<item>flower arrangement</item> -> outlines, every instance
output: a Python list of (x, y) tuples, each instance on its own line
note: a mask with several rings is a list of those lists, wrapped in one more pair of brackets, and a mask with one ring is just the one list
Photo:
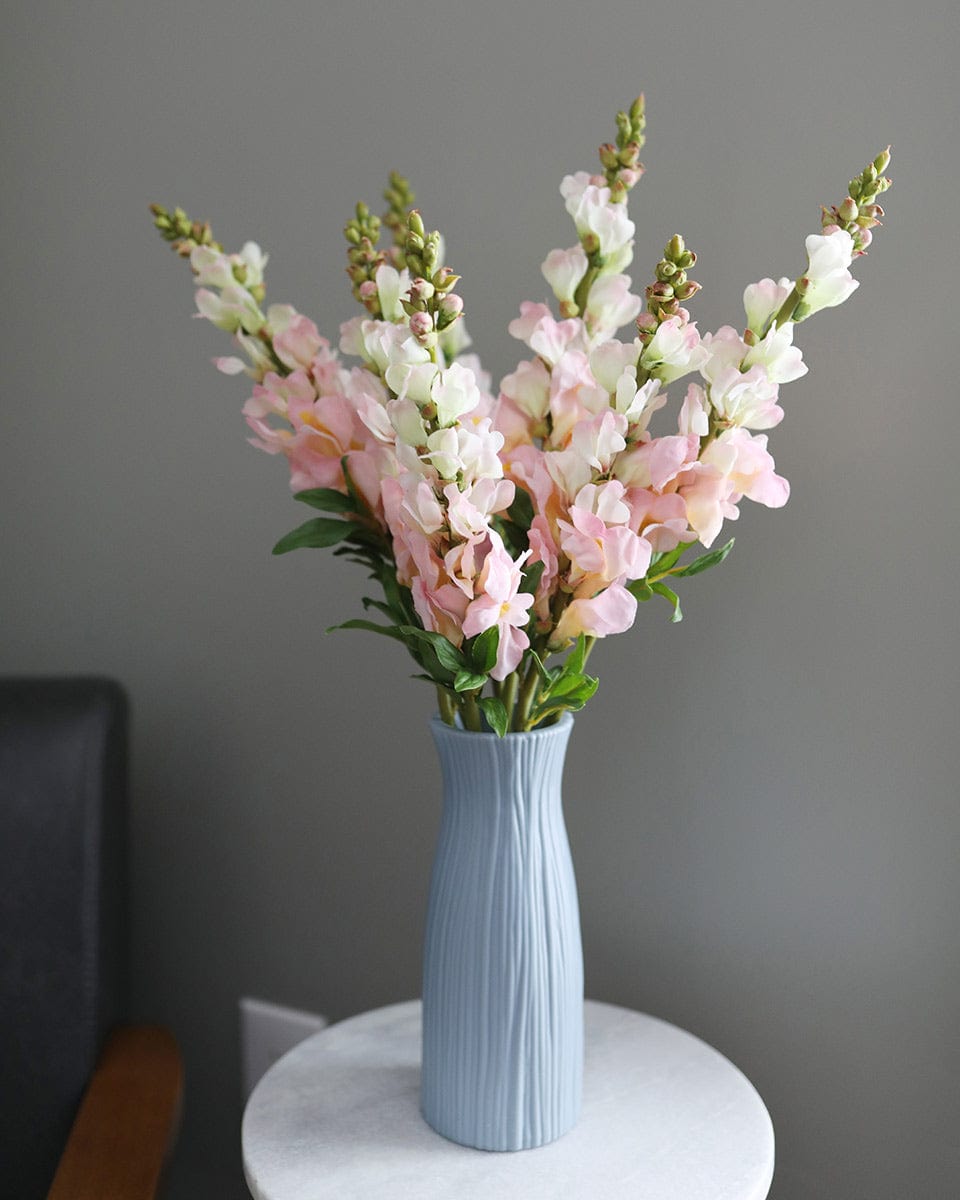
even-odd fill
[[(361, 203), (345, 228), (352, 292), (365, 311), (340, 326), (339, 353), (360, 361), (349, 367), (311, 321), (288, 304), (264, 306), (266, 256), (253, 241), (228, 255), (207, 225), (154, 204), (155, 225), (195, 273), (197, 313), (231, 334), (245, 357), (216, 358), (220, 371), (251, 376), (254, 390), (243, 409), (255, 447), (287, 458), (294, 499), (321, 512), (280, 540), (274, 553), (321, 546), (365, 567), (383, 595), (362, 600), (384, 620), (351, 619), (336, 628), (371, 630), (403, 643), (438, 694), (442, 719), (472, 731), (527, 731), (584, 706), (598, 684), (584, 669), (595, 640), (630, 629), (640, 603), (659, 597), (682, 619), (674, 583), (724, 561), (734, 541), (713, 549), (725, 520), (737, 519), (743, 498), (774, 508), (786, 503), (790, 486), (775, 470), (765, 434), (783, 418), (778, 389), (807, 373), (793, 330), (816, 312), (843, 303), (859, 285), (848, 269), (866, 251), (883, 211), (875, 200), (888, 186), (889, 147), (852, 180), (841, 204), (822, 210), (821, 232), (806, 237), (807, 267), (797, 279), (763, 279), (744, 290), (745, 326), (701, 335), (686, 306), (701, 287), (688, 275), (697, 258), (678, 234), (669, 240), (642, 297), (630, 291), (634, 233), (626, 198), (641, 177), (645, 119), (643, 96), (617, 118), (617, 141), (600, 146), (600, 172), (568, 175), (559, 188), (579, 239), (572, 248), (551, 250), (541, 267), (560, 309), (526, 301), (508, 328), (531, 352), (494, 392), (465, 331), (457, 274), (445, 264), (440, 233), (426, 230), (406, 179), (391, 174), (382, 220)], [(673, 427), (654, 434), (650, 421), (667, 403), (669, 386), (690, 376)], [(632, 324), (634, 337), (621, 341), (617, 331)]]

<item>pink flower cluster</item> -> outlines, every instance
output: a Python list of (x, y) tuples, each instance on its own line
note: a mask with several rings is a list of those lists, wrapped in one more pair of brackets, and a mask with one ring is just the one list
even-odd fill
[[(634, 226), (601, 177), (582, 173), (565, 178), (560, 190), (580, 238), (576, 247), (551, 251), (542, 270), (560, 306), (560, 319), (544, 303), (524, 303), (509, 331), (531, 351), (493, 394), (477, 359), (466, 354), (460, 300), (451, 291), (442, 302), (450, 327), (438, 334), (427, 311), (409, 311), (434, 288), (385, 262), (362, 288), (378, 298), (382, 320), (359, 316), (341, 328), (340, 351), (361, 361), (349, 368), (309, 320), (288, 306), (259, 307), (237, 276), (260, 280), (265, 256), (251, 243), (236, 257), (198, 246), (193, 255), (200, 314), (233, 332), (247, 357), (216, 360), (226, 373), (246, 371), (256, 382), (243, 411), (259, 448), (287, 457), (294, 492), (321, 487), (347, 493), (344, 462), (366, 508), (365, 516), (389, 539), (399, 584), (407, 587), (424, 630), (441, 634), (455, 647), (495, 626), (500, 636), (492, 678), (501, 682), (517, 669), (533, 635), (553, 650), (582, 634), (600, 638), (629, 629), (638, 608), (632, 584), (645, 580), (659, 557), (694, 541), (710, 548), (743, 499), (779, 508), (790, 493), (767, 448), (766, 431), (780, 423), (779, 387), (806, 373), (790, 322), (775, 319), (794, 281), (765, 279), (745, 289), (745, 332), (726, 326), (702, 337), (682, 307), (665, 318), (647, 313), (624, 271), (632, 259)], [(850, 292), (851, 237), (839, 229), (808, 238), (809, 269), (804, 280), (810, 307), (840, 303)], [(690, 375), (676, 421), (654, 434), (650, 422), (667, 403), (667, 386)], [(518, 488), (528, 494), (531, 511), (516, 537), (509, 536)], [(640, 337), (617, 341), (616, 331), (639, 318)]]

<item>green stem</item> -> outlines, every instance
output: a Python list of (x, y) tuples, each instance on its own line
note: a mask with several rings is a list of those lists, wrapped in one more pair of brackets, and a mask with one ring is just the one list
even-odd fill
[(456, 704), (454, 698), (447, 689), (437, 684), (437, 693), (440, 712), (441, 717), (445, 724), (451, 726), (455, 726), (456, 716)]
[(761, 336), (765, 336), (775, 322), (779, 329), (787, 322), (791, 320), (802, 298), (795, 284), (790, 293), (777, 312), (767, 323)]
[(483, 732), (481, 712), (477, 702), (477, 692), (467, 692), (462, 694), (462, 711), (465, 728), (470, 731), (477, 732)]
[(580, 316), (582, 317), (586, 307), (590, 291), (600, 272), (600, 265), (590, 265), (574, 293), (574, 302), (577, 306)]
[(512, 728), (512, 718), (516, 700), (519, 683), (519, 672), (514, 670), (500, 686), (499, 696), (506, 709), (508, 720), (508, 728)]
[(540, 679), (539, 671), (535, 662), (531, 659), (522, 684), (514, 714), (513, 729), (518, 732), (526, 731), (529, 727), (530, 712), (533, 706)]

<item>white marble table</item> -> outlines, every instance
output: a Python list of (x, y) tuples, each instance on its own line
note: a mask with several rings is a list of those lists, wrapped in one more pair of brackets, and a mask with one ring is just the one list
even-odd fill
[(609, 1200), (763, 1200), (768, 1195), (774, 1167), (774, 1135), (766, 1107), (748, 1080), (722, 1055), (692, 1035), (653, 1017), (589, 1000), (585, 1008), (586, 1043), (583, 1114), (575, 1129), (547, 1147), (512, 1153), (492, 1153), (461, 1147), (435, 1134), (419, 1114), (420, 1003), (413, 1001), (362, 1014), (310, 1037), (277, 1062), (254, 1089), (244, 1115), (242, 1137), (245, 1175), (255, 1200)]

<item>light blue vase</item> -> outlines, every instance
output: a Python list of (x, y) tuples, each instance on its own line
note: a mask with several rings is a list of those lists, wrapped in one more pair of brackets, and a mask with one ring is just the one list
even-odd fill
[(567, 713), (552, 727), (504, 736), (463, 732), (434, 719), (431, 728), (440, 758), (444, 789), (443, 813), (430, 890), (424, 953), (422, 1110), (426, 1121), (439, 1133), (461, 1144), (496, 1151), (528, 1149), (556, 1140), (577, 1122), (581, 1101), (583, 1054), (583, 967), (576, 885), (561, 805), (563, 759), (574, 720)]

